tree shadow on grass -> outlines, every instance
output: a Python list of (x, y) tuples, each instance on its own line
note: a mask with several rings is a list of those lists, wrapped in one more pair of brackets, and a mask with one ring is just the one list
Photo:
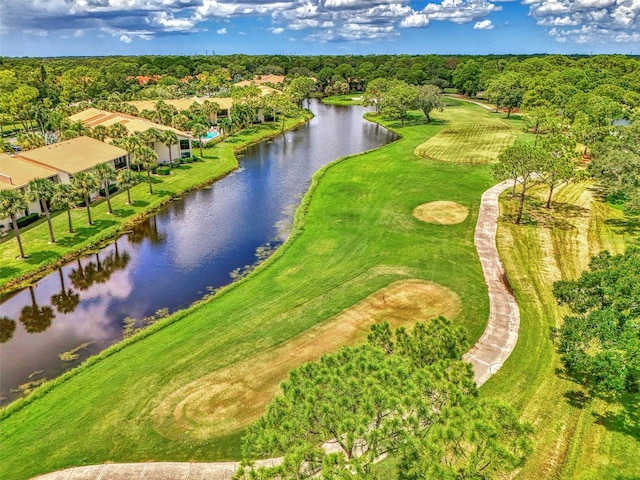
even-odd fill
[(115, 209), (114, 211), (114, 215), (120, 218), (125, 217), (127, 217), (133, 215), (136, 211), (131, 208), (124, 208), (120, 209)]
[(2, 283), (2, 281), (6, 279), (7, 280), (11, 278), (19, 273), (19, 269), (18, 269), (14, 267), (8, 267), (2, 266), (4, 267), (0, 267), (0, 283)]
[(613, 227), (614, 231), (619, 234), (623, 234), (635, 236), (640, 235), (640, 215), (634, 214), (636, 215), (627, 215), (627, 217), (620, 219), (609, 219), (605, 220), (605, 224)]
[(102, 219), (94, 221), (93, 225), (88, 225), (80, 226), (74, 225), (75, 233), (58, 241), (58, 244), (67, 247), (76, 245), (84, 241), (102, 231), (116, 224), (115, 220)]
[(41, 250), (37, 251), (27, 251), (27, 258), (24, 259), (25, 262), (31, 265), (37, 265), (45, 261), (53, 259), (53, 258), (57, 258), (58, 254), (56, 252), (49, 250)]
[(607, 430), (622, 433), (631, 436), (636, 439), (640, 438), (640, 394), (627, 394), (622, 396), (616, 401), (607, 401), (607, 409), (605, 413), (594, 412), (593, 414), (596, 424), (604, 426)]

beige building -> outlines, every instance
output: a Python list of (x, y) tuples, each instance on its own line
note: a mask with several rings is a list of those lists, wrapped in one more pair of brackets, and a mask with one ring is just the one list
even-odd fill
[[(27, 189), (28, 183), (35, 178), (48, 178), (55, 182), (69, 183), (74, 174), (92, 169), (98, 164), (107, 163), (117, 170), (128, 166), (127, 151), (92, 138), (84, 136), (11, 155), (5, 154), (0, 154), (0, 190), (7, 189), (19, 189), (24, 193)], [(31, 213), (42, 213), (41, 205), (36, 201), (29, 203), (24, 215)], [(9, 218), (0, 219), (0, 231), (11, 228)], [(93, 197), (98, 196), (96, 191)]]
[(155, 142), (152, 147), (158, 155), (158, 163), (169, 163), (171, 159), (190, 157), (192, 156), (192, 148), (191, 143), (192, 137), (188, 133), (127, 114), (110, 112), (94, 108), (88, 108), (69, 117), (70, 120), (75, 122), (79, 121), (91, 128), (101, 125), (108, 127), (117, 123), (122, 124), (128, 131), (130, 135), (146, 131), (152, 128), (162, 131), (171, 131), (175, 133), (178, 139), (178, 143), (168, 147), (160, 142)]
[[(195, 104), (203, 105), (206, 100), (217, 104), (219, 108), (218, 113), (214, 112), (208, 117), (209, 122), (213, 124), (217, 123), (217, 117), (229, 117), (229, 112), (234, 101), (230, 98), (201, 98), (196, 96), (186, 99), (178, 99), (162, 100), (166, 104), (172, 106), (179, 111), (189, 110), (192, 105)], [(135, 101), (128, 101), (127, 103), (136, 107), (140, 113), (143, 110), (155, 111), (157, 101), (153, 100), (137, 100)]]

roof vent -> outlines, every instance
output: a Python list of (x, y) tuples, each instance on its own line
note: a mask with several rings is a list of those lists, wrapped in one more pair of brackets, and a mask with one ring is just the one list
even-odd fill
[(10, 185), (14, 185), (13, 184), (12, 178), (8, 175), (1, 173), (0, 174), (0, 181), (1, 181)]

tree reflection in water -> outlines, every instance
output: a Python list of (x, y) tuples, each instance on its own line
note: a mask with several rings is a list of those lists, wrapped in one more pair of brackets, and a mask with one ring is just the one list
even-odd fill
[(25, 329), (28, 333), (37, 333), (44, 332), (50, 325), (55, 316), (52, 306), (47, 306), (41, 307), (37, 304), (33, 287), (29, 286), (32, 302), (32, 304), (24, 307), (23, 308), (20, 315), (20, 322), (24, 325)]
[(101, 261), (99, 252), (95, 254), (95, 261), (90, 261), (83, 266), (79, 259), (77, 262), (77, 268), (74, 268), (69, 275), (73, 285), (77, 289), (83, 291), (87, 290), (93, 285), (107, 282), (116, 271), (126, 268), (130, 260), (130, 256), (126, 251), (120, 254), (117, 241), (114, 244), (114, 250), (108, 254)]
[(150, 243), (156, 245), (163, 243), (165, 239), (165, 235), (164, 232), (159, 232), (157, 224), (157, 217), (154, 215), (134, 226), (133, 230), (129, 233), (128, 238), (131, 243), (136, 244), (142, 243), (145, 239), (149, 239)]
[(79, 294), (72, 289), (66, 289), (64, 278), (64, 274), (62, 269), (58, 269), (59, 275), (60, 277), (61, 289), (60, 293), (52, 295), (51, 302), (56, 308), (59, 313), (64, 314), (73, 312), (78, 306), (80, 299)]
[(0, 343), (5, 343), (9, 341), (13, 336), (13, 334), (16, 328), (16, 324), (14, 320), (13, 320), (8, 317), (4, 316), (0, 318)]

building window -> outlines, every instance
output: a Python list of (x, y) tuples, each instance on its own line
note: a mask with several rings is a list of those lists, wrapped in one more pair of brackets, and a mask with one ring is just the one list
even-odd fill
[(124, 156), (114, 160), (114, 163), (115, 169), (121, 169), (126, 167), (126, 157)]
[(190, 144), (189, 140), (180, 140), (180, 149), (183, 150), (189, 150), (190, 148)]

